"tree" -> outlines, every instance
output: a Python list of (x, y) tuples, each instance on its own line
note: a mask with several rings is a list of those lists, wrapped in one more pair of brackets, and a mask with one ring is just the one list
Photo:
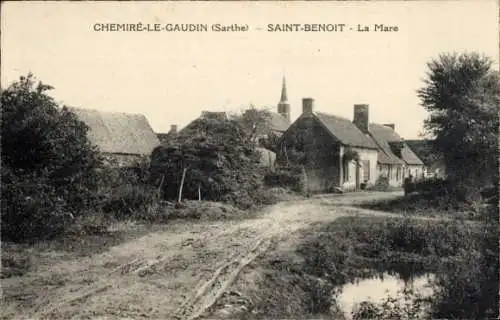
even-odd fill
[(255, 105), (251, 105), (246, 109), (241, 113), (243, 114), (233, 116), (233, 120), (240, 124), (244, 131), (249, 141), (252, 145), (256, 145), (260, 136), (267, 136), (271, 134), (271, 127), (270, 125), (271, 115), (270, 111), (265, 108), (259, 109), (254, 106)]
[[(455, 191), (453, 195), (460, 200), (476, 200), (484, 186), (498, 186), (498, 139), (500, 95), (500, 75), (492, 69), (492, 61), (488, 58), (475, 53), (444, 54), (428, 63), (428, 71), (425, 86), (418, 91), (423, 107), (431, 113), (425, 124), (426, 131), (435, 137), (434, 148), (444, 156), (448, 178)], [(440, 290), (433, 312), (433, 317), (476, 318), (498, 318), (499, 227), (498, 214), (498, 190), (495, 190), (488, 206), (483, 210), (480, 237), (476, 249), (470, 243), (453, 259), (443, 275), (438, 274), (437, 280)]]
[(488, 58), (475, 53), (465, 53), (461, 54), (443, 54), (428, 63), (427, 77), (424, 81), (425, 86), (417, 91), (422, 105), (431, 114), (424, 124), (426, 132), (435, 137), (434, 148), (444, 155), (449, 178), (465, 198), (473, 197), (479, 186), (498, 182), (498, 114), (500, 102), (500, 78), (498, 72), (492, 71), (492, 61)]
[(97, 185), (96, 167), (101, 163), (96, 149), (87, 139), (87, 126), (65, 107), (60, 107), (47, 93), (52, 87), (36, 81), (33, 75), (24, 76), (1, 92), (2, 129), (2, 151), (1, 155), (2, 167), (2, 237), (29, 237), (48, 233), (50, 218), (66, 212), (77, 213), (87, 205), (92, 191)]

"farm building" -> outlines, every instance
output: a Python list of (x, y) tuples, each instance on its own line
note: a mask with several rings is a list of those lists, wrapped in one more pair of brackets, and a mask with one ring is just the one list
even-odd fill
[(148, 121), (144, 115), (140, 114), (130, 114), (114, 112), (107, 112), (89, 109), (73, 108), (68, 108), (82, 121), (90, 128), (88, 135), (90, 141), (99, 148), (108, 164), (112, 166), (124, 167), (132, 165), (138, 160), (145, 156), (150, 156), (153, 149), (158, 146), (160, 142), (157, 136), (153, 131)]

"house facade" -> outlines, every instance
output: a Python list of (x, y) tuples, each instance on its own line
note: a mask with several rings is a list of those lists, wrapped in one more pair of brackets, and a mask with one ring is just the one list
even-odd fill
[(378, 148), (372, 140), (349, 120), (323, 113), (314, 113), (314, 100), (310, 98), (303, 98), (302, 113), (283, 135), (279, 142), (277, 160), (280, 165), (299, 164), (304, 165), (307, 174), (308, 188), (310, 192), (319, 192), (339, 187), (347, 190), (360, 188), (362, 184), (374, 184), (376, 179)]
[(401, 186), (406, 176), (406, 162), (398, 155), (399, 151), (404, 145), (401, 138), (395, 133), (395, 124), (387, 124), (381, 125), (372, 123), (369, 128), (371, 137), (379, 147), (378, 162), (378, 175), (380, 178), (384, 178), (388, 180), (390, 186), (396, 187)]
[(299, 117), (283, 134), (278, 143), (277, 163), (283, 166), (294, 165), (303, 165), (306, 170), (309, 191), (314, 192), (328, 191), (338, 187), (344, 190), (355, 190), (376, 184), (382, 178), (387, 179), (390, 186), (402, 186), (405, 177), (412, 175), (417, 178), (423, 174), (424, 163), (408, 147), (400, 136), (396, 133), (392, 124), (385, 125), (369, 123), (369, 106), (365, 104), (354, 105), (354, 117), (352, 121), (344, 118), (314, 111), (314, 100), (310, 98), (303, 98), (302, 113)]
[(107, 165), (114, 167), (125, 167), (130, 166), (145, 157), (149, 157), (156, 146), (160, 145), (160, 142), (150, 125), (145, 116), (141, 114), (131, 114), (112, 112), (105, 112), (96, 110), (76, 108), (69, 108), (77, 117), (81, 121), (85, 123), (89, 128), (88, 137), (92, 144), (96, 145), (101, 153)]

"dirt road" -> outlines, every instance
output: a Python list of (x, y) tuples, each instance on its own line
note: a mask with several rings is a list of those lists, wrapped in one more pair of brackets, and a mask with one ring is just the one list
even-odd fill
[(38, 266), (36, 270), (21, 277), (12, 277), (1, 281), (4, 292), (3, 314), (10, 313), (9, 318), (90, 318), (94, 319), (121, 318), (196, 319), (210, 306), (214, 303), (236, 278), (242, 269), (267, 249), (273, 239), (279, 239), (317, 222), (332, 221), (337, 217), (364, 212), (347, 206), (356, 202), (369, 199), (392, 198), (402, 193), (365, 193), (338, 196), (316, 197), (305, 200), (285, 202), (268, 208), (255, 219), (196, 223), (178, 223), (166, 230), (149, 233), (142, 237), (116, 246), (103, 253), (89, 257), (67, 261), (61, 261)]

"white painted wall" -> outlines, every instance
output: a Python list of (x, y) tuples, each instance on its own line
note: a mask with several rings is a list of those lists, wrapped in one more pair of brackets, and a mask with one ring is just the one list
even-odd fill
[(423, 176), (424, 170), (424, 166), (422, 165), (406, 165), (405, 170), (405, 177), (407, 177), (411, 174), (413, 176), (414, 180), (417, 179), (417, 180), (422, 178)]
[[(377, 166), (378, 170), (378, 177), (388, 177), (389, 185), (393, 187), (398, 187), (402, 186), (404, 179), (404, 169), (402, 165), (394, 165), (382, 164), (384, 165), (379, 165)], [(398, 178), (397, 171), (398, 167), (400, 168), (400, 173)], [(390, 176), (389, 167), (392, 167), (392, 173)]]
[[(377, 178), (377, 169), (378, 151), (369, 149), (357, 148), (351, 148), (359, 154), (361, 167), (360, 168), (360, 182), (363, 183), (364, 172), (363, 171), (362, 161), (367, 160), (369, 161), (370, 171), (370, 175), (368, 183), (369, 185), (373, 185)], [(342, 188), (345, 190), (351, 190), (355, 189), (356, 185), (356, 165), (355, 161), (350, 161), (348, 168), (348, 177), (346, 181), (342, 183)], [(342, 157), (345, 151), (345, 150), (342, 146), (341, 152)]]

